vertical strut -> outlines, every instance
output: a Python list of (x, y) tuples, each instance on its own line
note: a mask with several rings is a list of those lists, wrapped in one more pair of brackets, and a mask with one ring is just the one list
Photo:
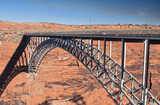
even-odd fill
[(45, 41), (45, 37), (43, 35), (43, 41)]
[(125, 39), (122, 39), (122, 59), (121, 64), (122, 62), (121, 68), (122, 66), (121, 71), (121, 87), (120, 100), (120, 105), (122, 105), (122, 99), (123, 95), (122, 92), (124, 79), (125, 75), (124, 74), (125, 65), (126, 55), (126, 46)]
[(37, 36), (36, 39), (36, 48), (38, 46), (37, 41)]
[(40, 37), (40, 43), (42, 43), (42, 37)]
[[(112, 41), (109, 41), (109, 60), (111, 58), (111, 54), (112, 50), (111, 49), (112, 45)], [(114, 84), (112, 80), (111, 85), (111, 94), (113, 94), (113, 92)], [(109, 69), (111, 69), (111, 59), (109, 62)], [(114, 75), (112, 76), (113, 78), (114, 81)]]
[(38, 47), (39, 45), (39, 36), (38, 38)]
[(144, 75), (145, 79), (145, 84), (144, 82), (145, 85), (144, 90), (143, 88), (144, 92), (144, 102), (143, 100), (144, 103), (142, 104), (146, 105), (147, 100), (147, 96), (148, 88), (147, 90), (148, 84), (148, 77), (149, 63), (149, 55), (150, 45), (149, 47), (150, 43), (148, 39), (145, 41), (145, 52), (144, 50), (145, 54), (144, 62), (145, 60), (144, 65), (145, 66), (144, 69), (146, 69), (142, 72), (145, 73), (145, 77)]
[(142, 83), (143, 87), (142, 92), (142, 98), (141, 96), (142, 103), (144, 100), (144, 95), (145, 87), (144, 89), (145, 85), (145, 73), (146, 65), (145, 67), (146, 61), (146, 50), (147, 44), (147, 40), (145, 40), (144, 43), (144, 49), (143, 62), (143, 72)]
[[(91, 47), (91, 59), (93, 55), (93, 39), (92, 36), (90, 41)], [(92, 59), (91, 61), (91, 70), (92, 68)]]
[(35, 43), (35, 37), (31, 38), (33, 39), (32, 48), (32, 54), (33, 54)]
[(105, 60), (106, 50), (106, 39), (104, 37), (104, 57), (103, 62), (104, 70), (105, 72), (105, 62), (106, 58)]
[[(110, 41), (109, 48), (109, 56), (111, 59), (111, 53), (112, 41)], [(111, 69), (111, 60), (109, 63), (109, 69)]]
[[(105, 60), (106, 50), (106, 38), (104, 38), (104, 54), (103, 63), (104, 69), (103, 67), (104, 71), (106, 71), (105, 66), (105, 62), (106, 58)], [(105, 72), (103, 75), (103, 84), (105, 84)]]
[(88, 49), (87, 48), (88, 44), (87, 47), (85, 43), (86, 53), (88, 53), (87, 51)]
[(31, 51), (30, 48), (31, 50), (30, 45), (30, 37), (27, 37), (28, 44), (27, 48), (28, 52), (28, 63), (29, 65), (30, 55), (31, 55), (30, 52)]
[[(82, 49), (82, 44), (83, 40), (81, 36), (81, 42), (80, 47), (81, 45), (81, 51)], [(81, 62), (82, 60), (82, 50), (81, 52)]]
[[(98, 40), (98, 50), (100, 50), (100, 40)], [(99, 60), (99, 55), (100, 55), (98, 51), (98, 58)]]

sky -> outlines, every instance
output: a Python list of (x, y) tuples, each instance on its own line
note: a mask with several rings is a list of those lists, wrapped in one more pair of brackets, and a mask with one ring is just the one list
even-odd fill
[(160, 0), (0, 0), (0, 20), (4, 21), (25, 22), (47, 22), (51, 23), (68, 24), (72, 25), (76, 24), (80, 25), (93, 24), (145, 24), (156, 25), (160, 25)]

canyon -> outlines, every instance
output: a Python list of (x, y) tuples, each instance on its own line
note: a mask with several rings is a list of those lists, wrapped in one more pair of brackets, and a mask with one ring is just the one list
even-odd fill
[[(23, 105), (59, 105), (106, 105), (116, 105), (107, 93), (99, 83), (83, 65), (73, 56), (67, 52), (59, 48), (55, 48), (48, 53), (41, 62), (36, 78), (29, 78), (27, 73), (22, 73), (15, 77), (10, 83), (5, 90), (0, 99), (0, 104), (3, 105), (18, 105), (16, 104)], [(116, 34), (118, 33), (122, 33), (130, 34), (128, 33), (137, 34), (160, 34), (160, 27), (156, 26), (130, 25), (69, 25), (49, 23), (21, 23), (0, 21), (0, 73), (2, 73), (5, 67), (12, 56), (18, 45), (24, 33), (28, 33), (57, 32), (68, 32), (83, 31), (87, 32), (92, 31), (106, 31), (106, 33), (111, 33), (113, 30)], [(126, 68), (137, 80), (141, 81), (142, 77), (143, 63), (143, 51), (144, 43), (127, 43), (127, 49)], [(152, 87), (149, 91), (160, 101), (160, 66), (160, 45), (151, 45), (150, 56), (150, 65), (149, 74), (151, 75)], [(121, 65), (121, 49), (122, 47), (120, 42), (112, 42), (112, 58)], [(94, 46), (97, 46), (97, 42), (94, 40)], [(103, 44), (101, 42), (101, 49), (103, 48)], [(107, 48), (107, 55), (109, 54), (109, 50)], [(109, 42), (107, 42), (107, 46), (109, 47)]]

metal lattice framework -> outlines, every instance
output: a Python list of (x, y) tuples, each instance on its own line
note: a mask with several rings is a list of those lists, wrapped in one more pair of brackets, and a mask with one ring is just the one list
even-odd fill
[[(96, 34), (94, 35), (88, 35), (72, 34), (74, 35), (63, 34), (59, 35), (55, 34), (49, 35), (50, 34), (44, 35), (40, 34), (28, 34), (30, 35), (25, 35), (23, 38), (23, 44), (26, 46), (28, 59), (28, 64), (25, 64), (29, 67), (28, 68), (26, 72), (31, 73), (36, 73), (41, 62), (44, 57), (48, 52), (56, 47), (62, 48), (63, 49), (67, 51), (77, 58), (94, 76), (104, 88), (112, 98), (116, 104), (131, 104), (135, 105), (140, 104), (145, 104), (143, 105), (150, 104), (158, 105), (160, 104), (148, 90), (147, 88), (148, 82), (148, 78), (149, 56), (149, 45), (152, 44), (159, 44), (159, 39), (154, 39), (149, 37), (131, 37), (127, 36), (123, 37), (123, 36), (114, 37), (110, 35), (102, 36)], [(144, 58), (143, 79), (141, 84), (133, 75), (132, 75), (125, 69), (126, 49), (126, 42), (139, 42), (144, 43)], [(121, 66), (115, 61), (111, 58), (111, 41), (121, 41), (122, 43), (122, 62)], [(103, 46), (105, 51), (101, 51), (100, 48), (97, 48), (93, 46), (93, 40), (103, 41), (104, 42)], [(110, 54), (106, 56), (106, 41), (110, 41), (110, 46), (109, 50)], [(85, 39), (90, 40), (90, 44), (86, 43), (83, 40)], [(4, 85), (4, 87), (2, 86), (0, 87), (4, 90), (7, 85)], [(18, 63), (19, 59), (17, 59)], [(8, 84), (9, 82), (5, 83)], [(100, 46), (99, 44), (98, 47)]]

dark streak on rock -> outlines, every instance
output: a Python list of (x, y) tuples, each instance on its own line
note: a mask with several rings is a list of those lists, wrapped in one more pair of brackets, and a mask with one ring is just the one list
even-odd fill
[(22, 83), (14, 86), (17, 87), (22, 87), (27, 83), (24, 82)]

